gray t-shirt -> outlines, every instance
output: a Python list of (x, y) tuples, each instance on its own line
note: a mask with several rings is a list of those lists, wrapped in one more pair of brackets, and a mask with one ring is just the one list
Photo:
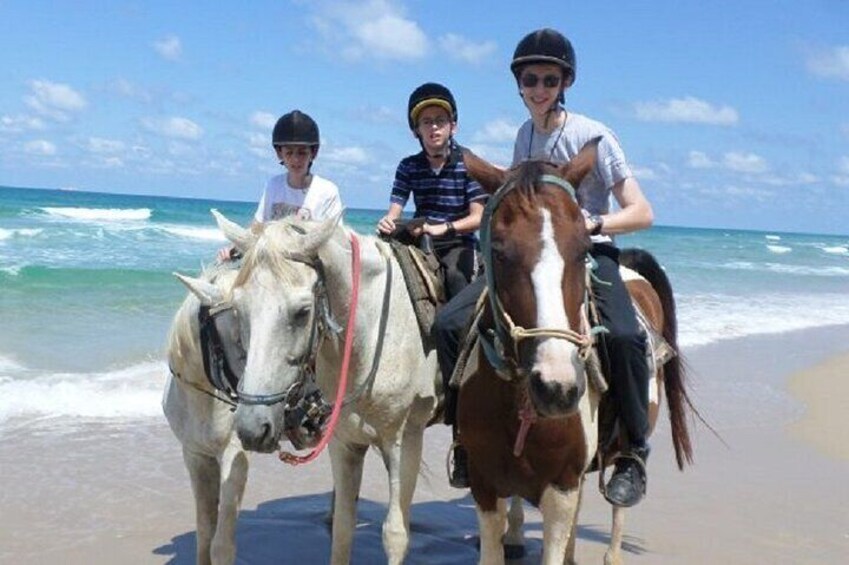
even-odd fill
[(590, 214), (605, 214), (609, 211), (611, 190), (615, 184), (633, 175), (618, 140), (613, 132), (603, 124), (579, 114), (569, 112), (562, 128), (557, 128), (547, 135), (535, 129), (531, 120), (526, 121), (519, 130), (514, 147), (513, 166), (527, 159), (542, 159), (557, 163), (565, 163), (574, 158), (586, 143), (600, 136), (596, 166), (583, 180), (577, 190), (578, 204)]

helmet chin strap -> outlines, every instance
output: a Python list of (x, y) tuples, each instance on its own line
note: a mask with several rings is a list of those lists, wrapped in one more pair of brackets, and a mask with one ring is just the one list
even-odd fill
[(428, 157), (434, 159), (440, 158), (447, 159), (450, 154), (451, 148), (453, 144), (453, 135), (449, 137), (439, 152), (435, 154), (431, 154), (426, 148), (420, 135), (417, 134), (418, 139), (423, 150)]

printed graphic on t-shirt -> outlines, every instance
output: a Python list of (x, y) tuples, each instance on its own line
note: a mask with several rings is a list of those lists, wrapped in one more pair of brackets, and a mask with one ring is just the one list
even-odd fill
[(300, 219), (309, 220), (311, 217), (310, 211), (306, 208), (301, 207), (284, 202), (273, 203), (272, 209), (271, 220), (278, 220), (293, 215), (297, 215)]

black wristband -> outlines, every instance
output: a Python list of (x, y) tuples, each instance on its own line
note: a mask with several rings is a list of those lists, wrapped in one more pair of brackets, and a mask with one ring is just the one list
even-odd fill
[(453, 223), (454, 222), (449, 221), (445, 223), (446, 227), (446, 235), (451, 236), (452, 236), (456, 235), (456, 231), (457, 231)]
[(589, 234), (593, 236), (601, 234), (604, 222), (602, 216), (595, 214), (589, 216), (590, 221), (593, 221), (594, 226)]

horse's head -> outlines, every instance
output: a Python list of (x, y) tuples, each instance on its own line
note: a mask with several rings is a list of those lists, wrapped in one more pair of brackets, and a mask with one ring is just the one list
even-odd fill
[(590, 345), (582, 312), (586, 289), (586, 260), (590, 245), (583, 214), (575, 199), (575, 188), (595, 163), (596, 143), (590, 143), (568, 164), (560, 166), (538, 161), (527, 161), (509, 171), (497, 168), (467, 152), (464, 160), (469, 171), (492, 195), (486, 209), (481, 229), (481, 243), (486, 272), (491, 326), (494, 331), (496, 347), (489, 349), (491, 358), (494, 350), (502, 354), (492, 364), (527, 379), (528, 395), (538, 414), (545, 417), (565, 416), (574, 412), (586, 389), (583, 361)]
[[(299, 425), (290, 416), (299, 410), (304, 396), (314, 390), (312, 377), (326, 295), (324, 291), (317, 251), (336, 229), (339, 217), (320, 224), (289, 219), (268, 223), (252, 230), (245, 230), (216, 213), (219, 225), (226, 235), (244, 254), (241, 267), (228, 296), (207, 297), (207, 301), (217, 301), (231, 308), (238, 320), (241, 340), (246, 350), (245, 368), (238, 385), (238, 407), (236, 411), (236, 431), (245, 449), (267, 452), (277, 449), (283, 432), (287, 432), (298, 448), (297, 432), (293, 438), (290, 427)], [(204, 301), (204, 289), (188, 286)], [(308, 438), (307, 443), (314, 443), (318, 438)]]

